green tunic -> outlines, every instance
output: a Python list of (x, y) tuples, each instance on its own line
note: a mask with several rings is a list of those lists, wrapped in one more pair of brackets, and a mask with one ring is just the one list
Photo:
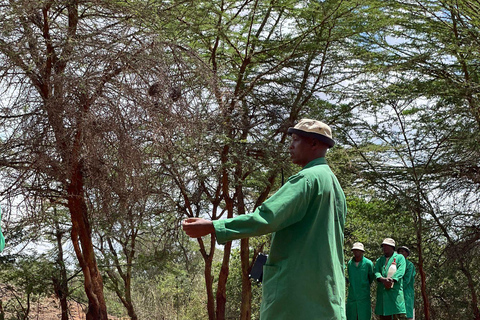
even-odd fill
[(405, 273), (406, 265), (406, 261), (403, 255), (394, 252), (386, 264), (386, 257), (382, 256), (378, 258), (375, 264), (374, 271), (376, 279), (383, 277), (387, 277), (388, 270), (393, 261), (396, 261), (397, 270), (392, 277), (396, 281), (392, 289), (386, 289), (382, 282), (377, 282), (377, 298), (375, 312), (378, 315), (385, 315), (406, 314), (403, 290), (403, 277)]
[(268, 258), (264, 267), (262, 301), (260, 315), (261, 320), (285, 320), (300, 319), (345, 320), (345, 284), (343, 244), (344, 240), (344, 226), (346, 214), (346, 205), (345, 196), (338, 181), (326, 162), (325, 158), (319, 158), (310, 162), (297, 174), (293, 176), (272, 196), (251, 214), (241, 215), (230, 219), (213, 221), (218, 243), (222, 244), (231, 240), (260, 235), (274, 232)]
[(412, 262), (406, 259), (406, 269), (405, 274), (403, 279), (404, 291), (404, 295), (406, 310), (406, 314), (407, 318), (413, 318), (414, 314), (414, 279), (416, 272), (415, 267)]
[(347, 320), (370, 320), (372, 312), (371, 310), (370, 287), (374, 279), (373, 267), (373, 262), (364, 257), (356, 266), (354, 259), (350, 260), (347, 265), (347, 273), (349, 281), (349, 286), (346, 309)]
[(5, 246), (5, 240), (1, 230), (1, 219), (2, 215), (1, 210), (1, 206), (0, 208), (0, 252), (2, 252)]

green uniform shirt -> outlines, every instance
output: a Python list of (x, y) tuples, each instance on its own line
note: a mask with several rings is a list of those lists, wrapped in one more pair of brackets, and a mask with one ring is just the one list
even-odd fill
[(378, 315), (385, 315), (406, 314), (403, 290), (403, 277), (405, 273), (406, 265), (406, 261), (403, 255), (394, 252), (386, 264), (386, 258), (384, 255), (377, 259), (374, 269), (376, 279), (382, 277), (386, 278), (390, 266), (395, 259), (397, 270), (391, 278), (396, 281), (392, 289), (386, 289), (382, 282), (377, 282), (377, 298), (375, 312)]
[(346, 209), (345, 195), (338, 181), (326, 162), (325, 158), (319, 158), (310, 162), (297, 174), (291, 177), (278, 191), (251, 214), (241, 215), (230, 219), (213, 221), (218, 243), (222, 244), (232, 240), (274, 232), (268, 258), (264, 267), (261, 312), (260, 319), (265, 320), (290, 320), (294, 319), (309, 320), (317, 319), (328, 320), (345, 320), (345, 288), (343, 244)]
[(373, 271), (374, 267), (373, 262), (365, 257), (364, 256), (357, 266), (353, 258), (347, 263), (347, 273), (349, 281), (349, 286), (346, 309), (347, 320), (371, 320), (371, 316), (372, 312), (371, 309), (370, 288), (371, 284), (375, 278)]
[(2, 252), (5, 246), (5, 240), (1, 230), (1, 219), (2, 215), (1, 210), (1, 206), (0, 208), (0, 252)]
[(403, 279), (404, 291), (404, 295), (406, 310), (406, 314), (407, 318), (413, 318), (414, 314), (414, 279), (416, 272), (414, 264), (406, 258), (406, 269), (405, 274)]

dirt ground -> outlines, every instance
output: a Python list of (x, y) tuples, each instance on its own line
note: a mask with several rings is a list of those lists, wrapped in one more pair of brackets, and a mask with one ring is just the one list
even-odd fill
[[(31, 309), (29, 315), (29, 319), (36, 320), (57, 320), (61, 319), (61, 310), (59, 300), (54, 297), (45, 298), (31, 304)], [(69, 320), (86, 320), (85, 311), (87, 306), (76, 302), (69, 302)], [(8, 305), (10, 299), (14, 299), (13, 295), (9, 294), (4, 290), (0, 290), (0, 301), (4, 308)], [(129, 318), (121, 318), (110, 316), (107, 318), (110, 320), (126, 320)], [(5, 315), (5, 319), (10, 319), (13, 315), (6, 313)]]
[[(61, 319), (61, 313), (59, 301), (53, 298), (49, 298), (33, 306), (30, 315), (29, 319), (48, 320), (57, 320)], [(85, 320), (86, 318), (84, 310), (85, 310), (86, 306), (75, 302), (69, 304), (70, 309), (69, 320)], [(108, 319), (111, 320), (126, 320), (129, 318), (120, 318), (109, 316)]]

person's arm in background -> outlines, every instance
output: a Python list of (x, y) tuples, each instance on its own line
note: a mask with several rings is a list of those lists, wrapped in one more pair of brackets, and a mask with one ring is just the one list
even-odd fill
[(5, 241), (3, 233), (2, 235), (1, 224), (1, 219), (2, 215), (1, 208), (0, 206), (0, 252), (2, 252), (5, 246)]
[(370, 285), (375, 279), (374, 268), (373, 262), (370, 262), (368, 266), (368, 277)]
[(414, 269), (413, 263), (408, 263), (406, 260), (406, 267), (404, 277), (404, 285), (408, 284), (412, 281), (413, 277)]
[(381, 258), (378, 258), (375, 263), (373, 273), (374, 271), (374, 278), (378, 280), (378, 282), (380, 278), (383, 278), (380, 267), (380, 262)]
[(345, 266), (345, 280), (347, 285), (349, 285), (349, 268), (350, 262), (348, 262)]

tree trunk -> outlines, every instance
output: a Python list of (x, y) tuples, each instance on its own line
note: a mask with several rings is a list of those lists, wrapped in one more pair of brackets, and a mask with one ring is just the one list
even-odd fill
[[(216, 304), (216, 320), (225, 320), (226, 304), (226, 284), (228, 279), (229, 271), (229, 264), (231, 252), (231, 247), (232, 243), (230, 241), (225, 244), (222, 265), (220, 270), (219, 277), (217, 285)], [(227, 218), (232, 218), (234, 210), (234, 203), (233, 199), (229, 195), (229, 176), (227, 170), (223, 168), (222, 178), (222, 190), (224, 194), (224, 199), (226, 206), (227, 214)], [(227, 156), (229, 152), (229, 146), (225, 145), (223, 149), (222, 154), (221, 160), (223, 164), (227, 163)], [(215, 246), (215, 240), (210, 246)], [(214, 238), (212, 235), (212, 239)]]
[(24, 314), (22, 315), (24, 320), (28, 320), (29, 319), (29, 315), (31, 307), (31, 293), (28, 293), (27, 295), (27, 299), (26, 303), (27, 305), (25, 310), (24, 308)]
[[(110, 281), (113, 283), (113, 289), (118, 297), (122, 304), (125, 308), (131, 320), (137, 320), (138, 318), (136, 314), (134, 306), (132, 301), (130, 291), (131, 293), (131, 286), (130, 281), (125, 281), (125, 279), (119, 279), (111, 269), (106, 271)], [(122, 291), (120, 288), (120, 281), (124, 280), (125, 289)]]
[(212, 234), (211, 239), (210, 255), (206, 253), (205, 246), (202, 238), (198, 238), (197, 240), (200, 246), (200, 251), (204, 260), (205, 264), (204, 272), (205, 282), (207, 294), (207, 309), (209, 320), (216, 320), (215, 311), (215, 301), (213, 291), (213, 284), (212, 267), (213, 257), (215, 250), (215, 236)]
[[(125, 282), (125, 301), (124, 305), (127, 310), (129, 316), (131, 320), (137, 320), (138, 318), (136, 314), (131, 295), (131, 289), (132, 291), (131, 284), (131, 270), (132, 260), (134, 260), (130, 258), (128, 262), (127, 272)], [(132, 255), (133, 257), (133, 252)]]
[[(56, 236), (58, 251), (57, 260), (57, 264), (60, 269), (60, 279), (55, 278), (51, 280), (53, 280), (55, 293), (60, 301), (61, 311), (61, 320), (68, 320), (68, 315), (69, 313), (67, 297), (68, 297), (68, 281), (64, 258), (63, 254), (62, 241), (63, 236), (64, 232), (60, 228), (58, 222), (56, 224)], [(57, 215), (56, 208), (54, 208), (55, 216)]]
[(130, 300), (129, 302), (131, 302), (125, 305), (124, 303), (124, 305), (127, 310), (129, 316), (131, 320), (137, 320), (138, 318), (134, 309), (134, 307)]
[(231, 245), (232, 245), (231, 241), (224, 245), (224, 252), (223, 259), (218, 281), (216, 300), (216, 320), (225, 320), (226, 306), (226, 284), (228, 279), (229, 271), (229, 263), (231, 252)]
[(470, 271), (465, 263), (463, 256), (464, 252), (455, 247), (456, 245), (455, 241), (451, 238), (448, 232), (446, 227), (432, 210), (431, 215), (435, 221), (442, 231), (448, 243), (452, 247), (453, 253), (453, 257), (458, 261), (459, 265), (459, 269), (465, 276), (467, 280), (471, 295), (471, 303), (472, 311), (474, 316), (474, 320), (480, 320), (480, 311), (478, 307), (478, 299), (473, 278)]
[(73, 168), (70, 183), (67, 188), (68, 196), (68, 205), (71, 215), (72, 227), (71, 236), (76, 255), (82, 270), (85, 279), (84, 286), (89, 302), (88, 310), (86, 316), (86, 320), (107, 320), (107, 315), (106, 306), (103, 293), (103, 281), (96, 262), (91, 235), (91, 229), (88, 216), (87, 208), (84, 197), (82, 168), (80, 163), (76, 162)]
[(5, 320), (5, 313), (3, 307), (2, 301), (0, 299), (0, 320)]
[(251, 320), (251, 305), (252, 295), (251, 286), (251, 282), (249, 278), (250, 265), (249, 252), (249, 238), (241, 239), (241, 248), (240, 255), (241, 253), (242, 279), (242, 290), (241, 311), (240, 320)]
[[(107, 274), (110, 280), (113, 284), (113, 289), (125, 308), (131, 320), (136, 320), (138, 319), (132, 299), (131, 293), (132, 267), (135, 254), (136, 237), (137, 233), (132, 227), (131, 232), (131, 242), (130, 249), (126, 248), (124, 244), (122, 244), (126, 259), (126, 270), (122, 271), (122, 264), (118, 258), (113, 244), (111, 238), (107, 237), (108, 248), (113, 256), (113, 262), (117, 270), (118, 277), (112, 269), (107, 269)], [(121, 282), (123, 282), (123, 286), (120, 286)], [(104, 255), (108, 254), (105, 251)]]
[(418, 218), (417, 227), (417, 243), (418, 259), (419, 263), (418, 265), (421, 282), (421, 291), (423, 303), (423, 311), (425, 320), (430, 320), (430, 305), (428, 297), (426, 290), (426, 277), (424, 269), (423, 251), (422, 242), (422, 220), (421, 216), (417, 211), (417, 220)]
[(460, 270), (463, 272), (466, 277), (468, 282), (468, 288), (470, 289), (471, 297), (471, 303), (472, 311), (474, 316), (474, 320), (480, 320), (480, 312), (478, 306), (478, 299), (473, 278), (471, 273), (466, 266), (464, 261), (463, 258), (459, 257), (460, 266)]

